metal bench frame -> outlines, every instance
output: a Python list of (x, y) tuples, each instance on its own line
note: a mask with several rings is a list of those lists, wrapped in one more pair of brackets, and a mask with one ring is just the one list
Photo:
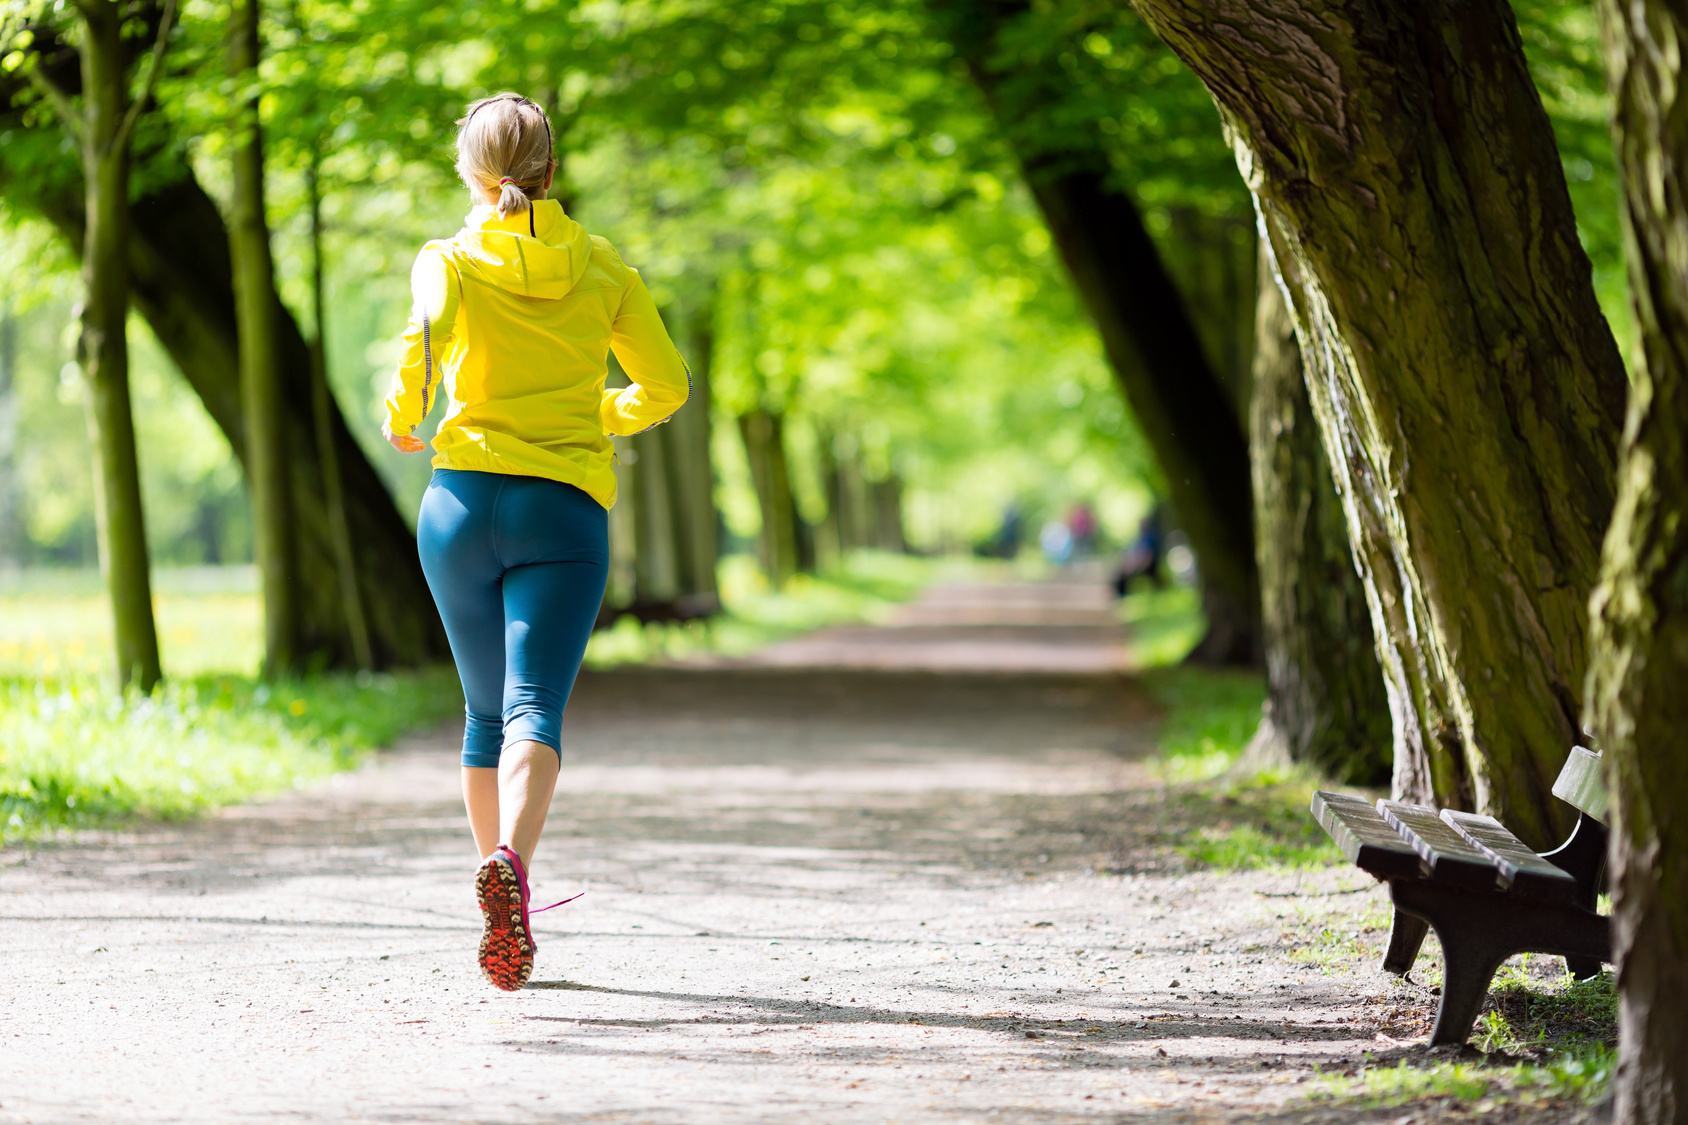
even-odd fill
[(1434, 927), (1444, 953), (1444, 982), (1430, 1046), (1461, 1044), (1467, 1040), (1495, 972), (1507, 958), (1523, 951), (1565, 956), (1567, 969), (1580, 980), (1593, 976), (1612, 958), (1610, 919), (1595, 912), (1606, 851), (1606, 798), (1598, 753), (1575, 746), (1552, 791), (1580, 812), (1578, 823), (1561, 847), (1537, 856), (1491, 818), (1379, 800), (1375, 810), (1361, 798), (1322, 791), (1315, 793), (1311, 812), (1353, 863), (1389, 884), (1394, 916), (1382, 968), (1399, 975), (1410, 971), (1428, 931)]

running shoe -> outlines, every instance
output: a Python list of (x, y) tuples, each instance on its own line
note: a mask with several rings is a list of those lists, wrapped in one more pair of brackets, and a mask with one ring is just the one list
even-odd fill
[(529, 920), (527, 878), (521, 858), (511, 849), (501, 844), (477, 872), (476, 889), (485, 924), (477, 958), (482, 973), (493, 986), (507, 992), (524, 988), (532, 972), (535, 948)]

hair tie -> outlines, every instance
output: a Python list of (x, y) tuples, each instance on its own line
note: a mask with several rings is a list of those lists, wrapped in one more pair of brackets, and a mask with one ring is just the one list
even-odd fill
[(515, 183), (514, 179), (510, 177), (503, 177), (498, 182), (498, 186), (502, 187), (502, 186)]

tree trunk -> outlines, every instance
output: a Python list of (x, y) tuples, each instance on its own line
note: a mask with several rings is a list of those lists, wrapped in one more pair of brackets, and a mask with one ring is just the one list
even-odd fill
[(19, 493), (16, 460), (16, 445), (18, 413), (15, 389), (17, 350), (17, 319), (11, 307), (0, 307), (0, 567), (22, 565), (24, 560), (22, 523), (18, 503)]
[(675, 498), (678, 527), (681, 596), (678, 608), (684, 617), (700, 616), (720, 610), (716, 571), (718, 559), (718, 517), (714, 497), (715, 484), (711, 452), (711, 410), (710, 371), (714, 348), (713, 306), (707, 305), (690, 317), (688, 335), (691, 387), (688, 401), (665, 428), (670, 446), (670, 494)]
[(1681, 7), (1652, 0), (1621, 4), (1604, 0), (1600, 4), (1615, 113), (1614, 132), (1623, 176), (1632, 290), (1647, 361), (1633, 383), (1619, 460), (1617, 504), (1604, 545), (1601, 581), (1593, 598), (1586, 714), (1602, 745), (1612, 797), (1611, 878), (1620, 999), (1615, 1121), (1623, 1125), (1688, 1125), (1688, 1010), (1681, 1001), (1688, 996), (1688, 756), (1680, 746), (1688, 721), (1688, 442), (1688, 197), (1688, 124), (1680, 94), (1685, 77), (1680, 47), (1688, 38), (1688, 20)]
[(291, 674), (302, 667), (298, 633), (298, 579), (294, 559), (290, 481), (285, 462), (288, 452), (281, 427), (282, 397), (273, 270), (265, 206), (263, 153), (257, 70), (259, 59), (259, 0), (236, 0), (231, 9), (228, 49), (230, 75), (238, 86), (235, 117), (231, 124), (233, 158), (229, 234), (239, 332), (239, 362), (242, 411), (247, 442), (247, 475), (254, 532), (254, 551), (263, 590), (265, 629), (264, 675), (269, 678)]
[(119, 685), (133, 684), (150, 693), (161, 677), (130, 393), (126, 322), (129, 306), (129, 279), (125, 248), (128, 237), (130, 144), (122, 126), (128, 109), (128, 52), (122, 38), (123, 14), (118, 4), (107, 0), (88, 0), (78, 6), (84, 33), (81, 61), (84, 104), (82, 115), (86, 223), (83, 248), (84, 295), (79, 353), (87, 383), (90, 427), (96, 454), (95, 495), (101, 559), (111, 599)]
[(895, 553), (905, 553), (907, 549), (902, 512), (902, 480), (893, 472), (884, 479), (872, 483), (871, 490), (874, 508), (876, 533), (876, 546), (882, 550)]
[(796, 517), (783, 441), (783, 417), (762, 407), (758, 407), (737, 418), (762, 516), (759, 549), (762, 565), (771, 585), (778, 590), (796, 573), (799, 564)]
[(330, 405), (333, 398), (328, 378), (325, 311), (325, 271), (323, 251), (320, 182), (320, 151), (314, 151), (306, 172), (306, 181), (312, 255), (312, 292), (314, 333), (310, 341), (311, 362), (312, 416), (324, 492), (323, 499), (348, 635), (358, 668), (368, 671), (374, 667), (374, 654), (364, 611), (344, 498), (344, 488), (331, 427), (338, 412)]
[(1305, 762), (1337, 780), (1370, 785), (1386, 784), (1391, 773), (1390, 716), (1365, 593), (1356, 574), (1341, 503), (1334, 488), (1308, 397), (1292, 319), (1263, 252), (1260, 260), (1250, 420), (1258, 562), (1261, 579), (1262, 629), (1266, 659), (1267, 695), (1261, 724), (1249, 751), (1260, 759)]
[(1408, 5), (1292, 0), (1247, 6), (1231, 0), (1134, 0), (1139, 13), (1203, 79), (1218, 105), (1269, 234), (1310, 370), (1308, 386), (1371, 606), (1394, 719), (1394, 788), (1400, 797), (1490, 812), (1535, 846), (1544, 846), (1566, 827), (1568, 814), (1549, 789), (1573, 739), (1586, 657), (1585, 609), (1598, 564), (1600, 534), (1612, 510), (1612, 475), (1625, 377), (1618, 350), (1598, 309), (1549, 123), (1527, 70), (1515, 23), (1503, 0)]
[[(962, 58), (1015, 149), (1030, 188), (1077, 289), (1098, 328), (1108, 361), (1164, 476), (1167, 490), (1197, 559), (1208, 630), (1192, 657), (1210, 663), (1251, 664), (1259, 662), (1259, 589), (1255, 563), (1248, 449), (1240, 418), (1128, 193), (1112, 185), (1108, 158), (1096, 120), (1075, 121), (1065, 104), (1069, 80), (1057, 61), (1024, 63), (1004, 49), (1002, 32), (1031, 12), (1029, 0), (929, 0), (928, 5)], [(1062, 122), (1060, 130), (1027, 129), (1027, 123), (1054, 116)]]
[(663, 432), (668, 426), (660, 426), (632, 438), (631, 445), (638, 453), (631, 466), (631, 478), (635, 517), (635, 610), (670, 609), (680, 594), (678, 544), (675, 532), (675, 499), (670, 492), (669, 450)]

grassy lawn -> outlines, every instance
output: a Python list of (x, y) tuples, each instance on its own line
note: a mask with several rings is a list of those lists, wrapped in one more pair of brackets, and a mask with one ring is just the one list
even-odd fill
[[(366, 753), (404, 734), (461, 714), (462, 700), (455, 672), (448, 667), (375, 675), (328, 674), (266, 685), (255, 679), (261, 656), (261, 607), (251, 567), (161, 571), (155, 578), (155, 609), (167, 681), (151, 697), (118, 694), (112, 681), (109, 611), (97, 573), (41, 571), (0, 577), (0, 842), (131, 816), (173, 819), (312, 782), (357, 763)], [(771, 591), (748, 559), (726, 559), (722, 574), (727, 612), (707, 623), (643, 627), (629, 617), (592, 638), (587, 663), (600, 666), (709, 653), (732, 655), (823, 624), (875, 619), (931, 581), (1001, 572), (1001, 566), (863, 553), (827, 577), (795, 579), (780, 591)]]

